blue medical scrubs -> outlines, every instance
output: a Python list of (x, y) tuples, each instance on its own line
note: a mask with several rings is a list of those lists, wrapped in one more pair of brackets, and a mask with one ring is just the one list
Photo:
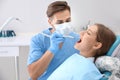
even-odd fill
[(102, 77), (103, 76), (96, 67), (94, 63), (89, 59), (82, 56), (78, 54), (74, 54), (66, 60), (65, 61), (65, 62), (60, 65), (49, 77), (47, 80), (100, 80)]
[[(52, 60), (47, 69), (43, 74), (42, 76), (39, 76), (38, 80), (47, 80), (47, 79), (55, 69), (69, 57), (73, 54), (77, 52), (78, 53), (79, 51), (75, 49), (74, 50), (74, 45), (78, 40), (79, 36), (76, 34), (74, 33), (69, 34), (75, 38), (65, 38), (65, 40), (62, 47), (57, 53), (58, 54), (55, 54)], [(40, 33), (36, 35), (31, 39), (30, 52), (28, 58), (27, 66), (28, 65), (29, 65), (41, 58), (42, 56), (48, 49), (50, 45), (50, 38), (43, 35), (43, 34)], [(51, 28), (48, 29), (42, 32), (48, 35), (51, 35), (51, 31), (50, 33)]]

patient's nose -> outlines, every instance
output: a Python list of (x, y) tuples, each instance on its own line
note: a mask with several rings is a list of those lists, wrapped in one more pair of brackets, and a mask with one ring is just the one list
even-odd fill
[(80, 32), (80, 36), (83, 36), (84, 35), (86, 31), (85, 30)]

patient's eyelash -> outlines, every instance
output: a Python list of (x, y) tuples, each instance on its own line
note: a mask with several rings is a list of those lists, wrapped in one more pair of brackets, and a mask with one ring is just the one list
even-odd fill
[(88, 31), (86, 31), (88, 35), (90, 35), (92, 34)]

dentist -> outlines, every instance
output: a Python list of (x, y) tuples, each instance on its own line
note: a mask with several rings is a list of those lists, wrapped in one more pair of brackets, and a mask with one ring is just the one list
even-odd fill
[[(48, 6), (47, 12), (48, 20), (48, 21), (50, 25), (52, 28), (48, 28), (48, 29), (43, 31), (36, 35), (31, 39), (30, 52), (28, 56), (28, 63), (27, 61), (28, 70), (30, 77), (30, 79), (35, 80), (47, 80), (47, 79), (56, 68), (60, 65), (69, 57), (75, 53), (79, 53), (79, 51), (75, 49), (74, 50), (74, 45), (77, 41), (79, 37), (80, 36), (70, 31), (69, 22), (71, 22), (71, 13), (70, 8), (66, 1), (56, 1), (52, 3)], [(69, 35), (69, 37), (65, 36), (68, 35)], [(62, 46), (61, 44), (62, 42)]]

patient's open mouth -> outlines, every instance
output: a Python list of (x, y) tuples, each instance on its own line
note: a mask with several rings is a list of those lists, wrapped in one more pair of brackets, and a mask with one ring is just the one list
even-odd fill
[(76, 43), (80, 43), (81, 42), (81, 38), (80, 40)]

